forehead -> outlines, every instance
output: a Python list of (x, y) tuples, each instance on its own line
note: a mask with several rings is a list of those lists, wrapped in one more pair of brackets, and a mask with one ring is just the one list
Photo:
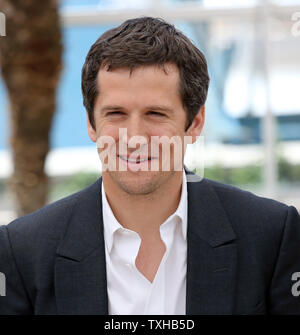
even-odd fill
[(101, 68), (98, 73), (97, 82), (98, 86), (98, 90), (102, 97), (107, 95), (127, 93), (135, 93), (135, 95), (148, 93), (154, 95), (167, 95), (171, 97), (174, 95), (178, 96), (179, 80), (179, 71), (177, 66), (171, 63), (167, 63), (163, 65), (154, 65), (140, 66), (135, 68), (131, 71), (127, 68), (118, 68), (111, 70), (107, 70), (107, 68)]

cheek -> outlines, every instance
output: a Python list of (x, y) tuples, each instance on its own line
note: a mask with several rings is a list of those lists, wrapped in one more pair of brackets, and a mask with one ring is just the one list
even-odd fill
[[(158, 137), (159, 138), (153, 138), (152, 144), (154, 148), (154, 152), (155, 152), (159, 151), (160, 157), (165, 157), (163, 153), (165, 149), (166, 151), (164, 152), (170, 153), (171, 157), (180, 155), (180, 157), (183, 157), (185, 151), (184, 140), (185, 133), (180, 129), (172, 127), (167, 127), (169, 128), (162, 129), (161, 131), (157, 129), (157, 130), (154, 135)], [(168, 151), (167, 147), (169, 147), (169, 151)]]
[(158, 124), (154, 127), (151, 128), (150, 135), (153, 136), (165, 136), (170, 137), (179, 135), (180, 137), (182, 134), (182, 129), (178, 129), (180, 128), (176, 125), (171, 123), (161, 123), (163, 124)]
[(106, 124), (103, 122), (99, 122), (97, 125), (97, 137), (104, 136), (108, 136), (112, 137), (116, 142), (117, 138), (118, 140), (119, 128), (115, 126), (110, 124)]
[(118, 140), (118, 128), (114, 126), (107, 124), (104, 123), (99, 120), (97, 124), (97, 149), (99, 154), (105, 156), (109, 155), (115, 152), (116, 148), (116, 144)]
[(161, 129), (157, 129), (155, 132), (155, 136), (162, 137), (166, 137), (170, 139), (174, 138), (174, 140), (178, 141), (178, 137), (180, 137), (183, 142), (184, 138), (184, 134), (185, 136), (184, 130), (173, 127), (166, 127), (168, 128)]

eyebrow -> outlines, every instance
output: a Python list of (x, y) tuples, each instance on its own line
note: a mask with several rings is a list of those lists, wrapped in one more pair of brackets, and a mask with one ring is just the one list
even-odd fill
[[(160, 105), (150, 105), (145, 107), (146, 110), (158, 111), (162, 111), (170, 113), (172, 113), (174, 112), (173, 109), (166, 106)], [(118, 111), (122, 110), (126, 110), (127, 109), (123, 107), (118, 105), (108, 105), (103, 107), (99, 110), (102, 112), (118, 110)]]
[(109, 105), (102, 107), (100, 110), (100, 112), (103, 112), (115, 110), (124, 110), (124, 108), (120, 106), (114, 105)]

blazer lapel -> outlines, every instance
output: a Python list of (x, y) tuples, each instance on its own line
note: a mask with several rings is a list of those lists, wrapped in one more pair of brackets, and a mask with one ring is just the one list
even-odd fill
[[(187, 284), (186, 313), (190, 315), (203, 314), (232, 314), (234, 305), (234, 293), (236, 281), (236, 269), (237, 257), (235, 239), (235, 234), (230, 224), (226, 214), (213, 188), (206, 179), (199, 182), (188, 182), (188, 219), (187, 242)], [(186, 170), (187, 174), (191, 174), (191, 171)]]
[(108, 314), (105, 251), (103, 232), (101, 192), (101, 184), (102, 178), (85, 190), (79, 193), (66, 233), (57, 251), (57, 255), (55, 265), (55, 291), (58, 314)]

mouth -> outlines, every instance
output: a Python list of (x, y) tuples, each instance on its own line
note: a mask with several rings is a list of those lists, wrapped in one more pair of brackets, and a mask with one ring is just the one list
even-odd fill
[(157, 158), (147, 156), (143, 156), (139, 155), (135, 157), (123, 155), (117, 155), (121, 160), (127, 163), (132, 164), (141, 164), (153, 160)]

